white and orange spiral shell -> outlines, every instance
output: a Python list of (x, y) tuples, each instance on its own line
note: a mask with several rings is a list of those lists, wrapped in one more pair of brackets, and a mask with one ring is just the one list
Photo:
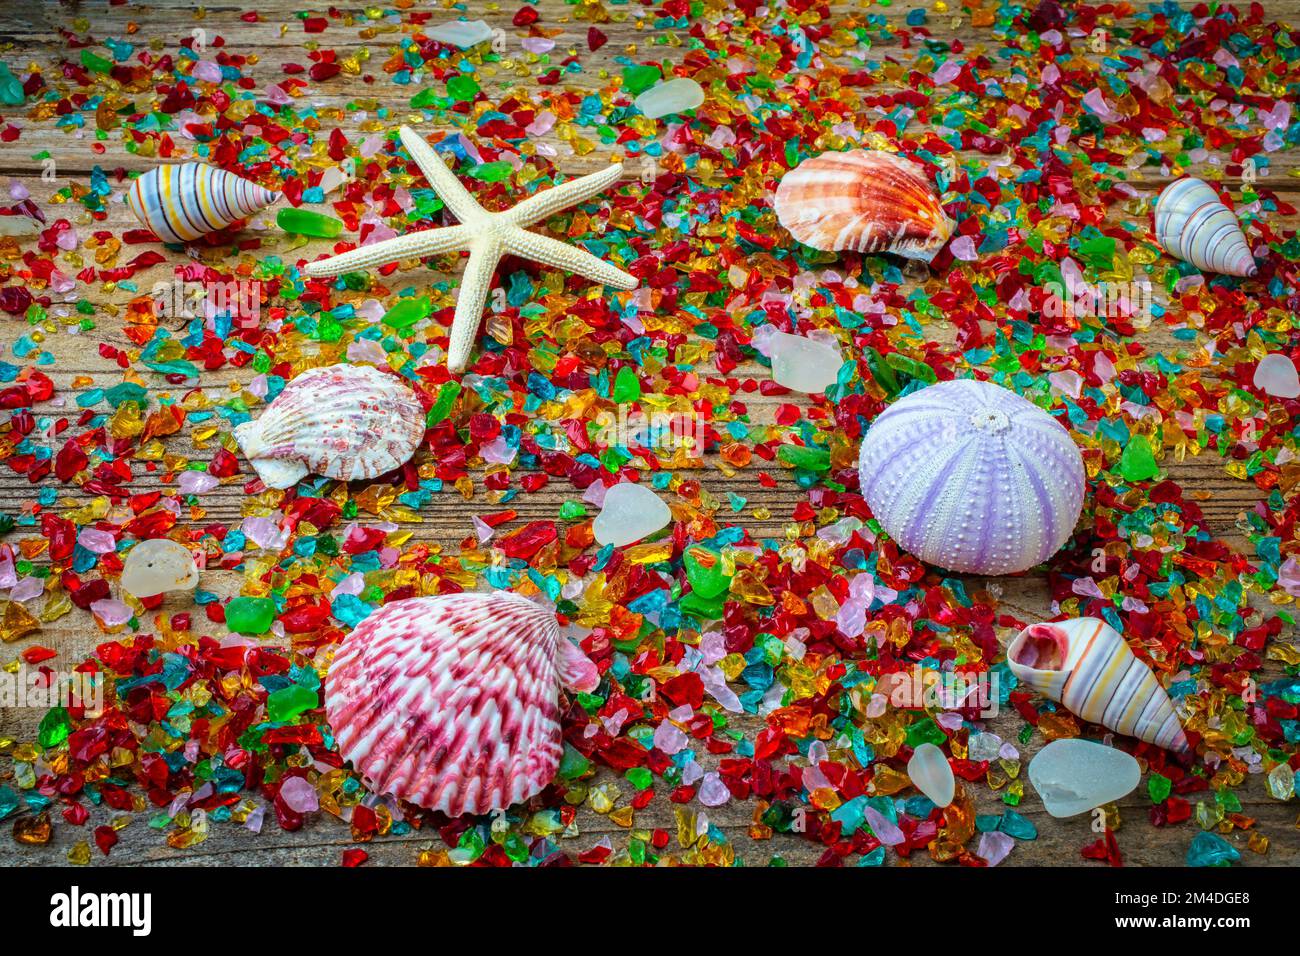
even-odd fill
[(136, 179), (126, 193), (127, 203), (134, 215), (165, 243), (184, 243), (248, 218), (277, 201), (278, 194), (233, 174), (200, 162), (189, 162), (156, 167)]
[(1022, 630), (1007, 648), (1007, 665), (1021, 682), (1060, 704), (1080, 718), (1170, 750), (1183, 751), (1189, 747), (1173, 703), (1151, 668), (1138, 659), (1122, 636), (1102, 620), (1094, 618), (1077, 618), (1059, 622), (1035, 624)]

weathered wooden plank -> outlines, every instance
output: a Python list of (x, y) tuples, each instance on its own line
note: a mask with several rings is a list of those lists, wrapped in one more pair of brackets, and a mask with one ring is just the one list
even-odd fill
[[(75, 59), (57, 30), (75, 30), (80, 17), (96, 38), (127, 36), (132, 24), (139, 32), (133, 36), (162, 40), (164, 52), (176, 52), (182, 44), (193, 45), (194, 31), (202, 31), (202, 42), (211, 53), (220, 37), (234, 52), (258, 58), (245, 72), (267, 84), (286, 78), (285, 64), (311, 65), (304, 44), (313, 43), (338, 52), (340, 60), (356, 56), (359, 75), (346, 74), (313, 85), (308, 100), (349, 136), (357, 132), (358, 114), (344, 108), (360, 99), (375, 105), (359, 116), (369, 122), (378, 110), (420, 124), (425, 118), (407, 102), (416, 85), (405, 89), (383, 81), (382, 65), (410, 34), (363, 16), (331, 17), (324, 33), (306, 34), (294, 18), (305, 13), (294, 4), (266, 3), (259, 8), (263, 21), (249, 24), (241, 19), (248, 9), (236, 5), (179, 10), (163, 3), (157, 18), (148, 7), (110, 7), (92, 12), (78, 6), (12, 13), (0, 21), (0, 58), (18, 71), (31, 59), (29, 51), (50, 48), (60, 58)], [(635, 59), (679, 62), (687, 50), (683, 31), (657, 29), (649, 12), (612, 7), (601, 25), (612, 41), (591, 59), (594, 67), (564, 77), (563, 88), (591, 92), (612, 89), (613, 55), (628, 55)], [(20, 175), (28, 170), (21, 151), (30, 148), (30, 156), (47, 150), (65, 175), (87, 176), (94, 165), (109, 166), (89, 151), (83, 132), (35, 127), (19, 143), (0, 150), (0, 175)], [(509, 11), (474, 11), (474, 15), (502, 33), (504, 63), (485, 63), (478, 79), (492, 91), (521, 90), (530, 98), (549, 96), (549, 89), (534, 86), (515, 72), (516, 63), (534, 62), (520, 44), (528, 32), (512, 25)], [(537, 26), (563, 51), (586, 55), (588, 20), (576, 19), (570, 5), (549, 0), (534, 4), (543, 14)], [(848, 47), (839, 55), (823, 52), (823, 61), (849, 70), (866, 62), (909, 61), (913, 54), (893, 37), (875, 39), (869, 47)], [(1271, 167), (1260, 171), (1263, 184), (1290, 199), (1300, 194), (1299, 162), (1292, 152), (1271, 155)], [(552, 132), (538, 140), (556, 150), (566, 171), (578, 175), (599, 168), (608, 156), (603, 149), (579, 157)], [(964, 10), (933, 19), (936, 35), (996, 42), (991, 29), (972, 27)], [(1216, 151), (1189, 171), (1239, 187), (1239, 177), (1222, 177), (1229, 160), (1227, 151)], [(1155, 190), (1181, 175), (1155, 169), (1131, 170), (1131, 180)], [(864, 19), (871, 4), (839, 2), (830, 5), (836, 17)], [(111, 167), (141, 172), (153, 163), (149, 158), (123, 153)], [(925, 4), (910, 0), (890, 5), (889, 14), (900, 18), (913, 9), (927, 9)], [(378, 75), (382, 81), (368, 85), (356, 82), (365, 74)], [(1124, 17), (1117, 22), (1128, 29), (1140, 23), (1139, 17)], [(125, 91), (127, 98), (152, 96), (152, 90)], [(449, 12), (429, 20), (432, 25), (454, 18)], [(879, 89), (886, 92), (903, 88), (885, 82)], [(978, 153), (961, 153), (963, 160), (980, 160)]]
[[(395, 32), (362, 38), (363, 20), (346, 26), (333, 18), (325, 34), (305, 36), (295, 21), (301, 0), (259, 0), (264, 23), (242, 22), (245, 4), (217, 4), (197, 13), (185, 2), (122, 6), (80, 3), (7, 5), (0, 9), (0, 59), (18, 69), (34, 58), (54, 77), (58, 63), (71, 53), (59, 29), (89, 30), (98, 37), (126, 36), (130, 23), (138, 23), (137, 43), (159, 38), (173, 53), (196, 27), (227, 39), (230, 49), (260, 56), (249, 72), (262, 86), (284, 77), (285, 63), (307, 63), (304, 43), (314, 41), (347, 55), (370, 51), (363, 71), (377, 74), (402, 37)], [(216, 825), (208, 841), (188, 851), (169, 850), (138, 814), (111, 857), (93, 862), (110, 865), (333, 864), (352, 842), (345, 824), (319, 817), (298, 833), (282, 833), (272, 824), (259, 836), (230, 825)], [(121, 231), (136, 225), (121, 206), (113, 206), (105, 223), (96, 225), (77, 205), (53, 206), (44, 200), (69, 179), (85, 182), (93, 167), (142, 171), (154, 160), (123, 152), (111, 138), (104, 153), (95, 153), (93, 136), (54, 129), (45, 124), (5, 114), (24, 129), (19, 142), (0, 145), (0, 175), (20, 177), (51, 218), (69, 215), (86, 234), (92, 227)], [(587, 70), (565, 78), (563, 87), (583, 91), (604, 90), (619, 68), (614, 57), (679, 60), (686, 48), (680, 31), (655, 30), (648, 10), (609, 7), (609, 45), (595, 55), (586, 54), (586, 21), (574, 18), (574, 8), (558, 0), (541, 0), (542, 27), (556, 32), (557, 49), (582, 51)], [(74, 415), (76, 394), (121, 381), (120, 371), (96, 352), (99, 342), (129, 349), (120, 315), (111, 317), (106, 306), (124, 307), (135, 295), (121, 288), (109, 294), (95, 288), (98, 327), (92, 335), (54, 334), (42, 345), (57, 358), (46, 370), (57, 383), (56, 401), (36, 409), (43, 416)], [(353, 139), (382, 107), (396, 121), (417, 121), (429, 135), (441, 125), (410, 113), (409, 94), (383, 79), (371, 86), (343, 76), (313, 88), (307, 101), (318, 106), (324, 126), (337, 126)], [(1166, 462), (1168, 474), (1193, 493), (1209, 495), (1202, 503), (1211, 533), (1237, 547), (1247, 546), (1235, 527), (1239, 514), (1261, 498), (1255, 486), (1228, 477), (1218, 456), (1205, 454), (1180, 463)], [(710, 493), (744, 495), (750, 503), (735, 519), (757, 537), (780, 537), (802, 494), (777, 466), (764, 467), (779, 479), (774, 491), (757, 486), (757, 464), (730, 476), (718, 470), (716, 457), (699, 474)], [(1047, 817), (1028, 786), (1020, 810), (1039, 826), (1039, 840), (1020, 843), (1008, 862), (1023, 865), (1081, 862), (1077, 851), (1095, 838), (1087, 816), (1059, 822)], [(1140, 790), (1121, 801), (1120, 842), (1130, 864), (1177, 865), (1183, 862), (1191, 826), (1157, 830), (1144, 819), (1146, 802)], [(1239, 833), (1228, 838), (1243, 849), (1244, 864), (1297, 865), (1300, 849), (1294, 809), (1269, 798), (1258, 775), (1241, 789), (1242, 804), (1274, 846), (1265, 858), (1244, 850)], [(778, 855), (793, 863), (813, 863), (822, 848), (794, 835), (756, 841), (748, 835), (752, 805), (731, 804), (706, 812), (750, 865)], [(416, 539), (451, 547), (472, 532), (468, 514), (495, 508), (481, 492), (470, 503), (447, 493), (422, 512), (423, 524), (408, 525)], [(53, 623), (20, 645), (3, 645), (3, 661), (33, 642), (54, 648), (62, 665), (78, 661), (110, 637), (80, 611)], [(1050, 614), (1050, 595), (1043, 575), (998, 579), (1000, 611), (1028, 620)], [(54, 842), (46, 848), (19, 848), (0, 838), (0, 864), (32, 865), (63, 862), (72, 842), (87, 837), (88, 831), (58, 826)], [(608, 835), (615, 848), (625, 845), (627, 831), (585, 806), (578, 812), (577, 833), (561, 841), (574, 854)], [(366, 846), (374, 863), (409, 864), (438, 839), (427, 829), (405, 837), (378, 840)], [(204, 523), (236, 524), (247, 511), (241, 481), (234, 481), (203, 498)], [(520, 512), (519, 522), (554, 517), (560, 502), (578, 493), (554, 484), (537, 494), (520, 496), (508, 504)], [(1141, 335), (1148, 352), (1181, 361), (1195, 355), (1206, 339), (1185, 343), (1159, 322)], [(611, 158), (604, 148), (580, 157), (552, 134), (542, 141), (556, 152), (556, 166), (564, 176), (590, 172)], [(1300, 196), (1300, 157), (1277, 153), (1265, 185), (1292, 201)], [(308, 259), (331, 251), (331, 243), (316, 241), (297, 248), (273, 230), (262, 233), (262, 253)], [(31, 503), (35, 491), (22, 477), (0, 473), (0, 511), (19, 513)], [(677, 830), (676, 809), (662, 794), (636, 815), (635, 827)], [(936, 35), (992, 43), (992, 32), (972, 28), (966, 16), (934, 17)], [(41, 714), (0, 709), (0, 737), (31, 738)], [(225, 368), (203, 376), (200, 386), (215, 399), (229, 394), (230, 385), (247, 383), (252, 371)], [(239, 592), (243, 574), (212, 569), (204, 573), (203, 587), (225, 597)], [(388, 288), (454, 279), (454, 273), (406, 269), (383, 281)], [(170, 596), (161, 613), (192, 611), (197, 635), (221, 633), (183, 596)], [(488, 88), (540, 93), (503, 66), (483, 75)], [(1129, 174), (1136, 188), (1152, 193), (1172, 178), (1168, 172), (1143, 168)], [(167, 440), (169, 450), (207, 461), (216, 445), (196, 449), (185, 431)], [(753, 421), (769, 423), (781, 399), (746, 395)], [(509, 24), (509, 12), (492, 9), (472, 13), (505, 30), (510, 45), (524, 34)], [(991, 719), (989, 729), (1013, 740), (1023, 722), (1012, 712)], [(172, 276), (170, 264), (141, 272), (135, 281), (142, 293)], [(980, 812), (998, 812), (1002, 801), (984, 785), (971, 788)], [(55, 159), (57, 183), (42, 182), (33, 155), (46, 150)], [(1267, 5), (1278, 19), (1299, 18), (1300, 0), (1274, 0)], [(904, 55), (897, 43), (881, 42), (864, 55), (872, 61)], [(1193, 169), (1216, 180), (1227, 158), (1221, 152)], [(926, 0), (902, 0), (889, 7), (891, 17), (931, 6)], [(158, 379), (147, 382), (152, 398), (188, 391)], [(837, 15), (881, 12), (868, 4), (835, 3)], [(158, 474), (141, 474), (132, 491), (167, 487)], [(84, 504), (87, 497), (70, 487), (59, 487), (63, 507)], [(625, 803), (631, 787), (604, 770), (596, 782), (619, 786)], [(951, 343), (951, 328), (927, 326), (927, 335)], [(358, 99), (374, 100), (363, 115), (343, 108)], [(228, 258), (226, 249), (198, 253), (215, 264)], [(755, 731), (758, 719), (739, 715), (733, 725)], [(110, 815), (95, 807), (91, 825), (106, 822)], [(1037, 736), (1021, 755), (1027, 760), (1042, 744)], [(119, 260), (127, 259), (148, 247), (125, 247)], [(9, 771), (8, 758), (0, 755), (0, 781)], [(1274, 225), (1295, 228), (1295, 219), (1273, 219)], [(968, 588), (988, 586), (984, 579), (967, 578)], [(753, 378), (758, 369), (749, 365), (736, 374)], [(634, 191), (636, 172), (629, 167), (625, 178)], [(770, 519), (755, 518), (757, 508), (770, 509)], [(94, 378), (91, 384), (73, 384), (80, 375)], [(718, 758), (701, 755), (706, 768)]]
[[(312, 820), (302, 831), (286, 833), (269, 824), (259, 836), (233, 825), (213, 825), (208, 840), (187, 850), (174, 850), (163, 845), (159, 834), (147, 830), (139, 814), (109, 858), (94, 855), (94, 865), (300, 865), (336, 865), (344, 849), (357, 846), (346, 825), (325, 815)], [(1026, 783), (1024, 800), (1016, 809), (1034, 823), (1039, 834), (1035, 841), (1020, 841), (1006, 863), (1019, 866), (1084, 864), (1079, 849), (1096, 840), (1089, 814), (1060, 821), (1047, 816), (1031, 786)], [(1238, 832), (1227, 837), (1241, 851), (1243, 865), (1293, 866), (1300, 862), (1300, 841), (1295, 840), (1296, 810), (1269, 797), (1258, 774), (1237, 790), (1245, 814), (1257, 820), (1256, 829), (1270, 840), (1270, 851), (1263, 856), (1250, 851)], [(1149, 805), (1142, 788), (1119, 802), (1121, 826), (1116, 835), (1128, 865), (1182, 866), (1189, 838), (1188, 827), (1153, 828), (1147, 819)], [(750, 865), (761, 865), (776, 855), (793, 864), (811, 864), (821, 856), (824, 848), (796, 834), (775, 834), (771, 839), (755, 840), (750, 835), (752, 805), (732, 803), (715, 809), (690, 808), (725, 832), (737, 855)], [(363, 845), (375, 864), (414, 865), (422, 850), (443, 848), (436, 831), (426, 828), (402, 837), (385, 837)], [(625, 844), (629, 831), (584, 805), (579, 810), (574, 832), (560, 841), (571, 853), (588, 849), (607, 835), (616, 849)], [(0, 863), (23, 865), (59, 864), (85, 831), (61, 826), (49, 846), (17, 850), (0, 842)], [(677, 807), (658, 797), (636, 815), (633, 827), (639, 830), (663, 829), (673, 836), (669, 852), (679, 853)], [(969, 788), (979, 814), (997, 814), (1006, 808), (999, 795), (982, 784)], [(600, 770), (593, 784), (619, 788), (624, 802), (632, 788), (608, 770)], [(990, 721), (991, 730), (1012, 737), (1019, 719), (1005, 716)], [(91, 823), (98, 826), (113, 815), (93, 807)], [(1026, 763), (1042, 745), (1037, 739), (1021, 752)], [(924, 851), (910, 857), (915, 866), (932, 864)], [(711, 770), (718, 758), (702, 754), (701, 763)], [(1212, 794), (1193, 794), (1192, 799), (1213, 802)], [(0, 721), (0, 736), (11, 731)]]

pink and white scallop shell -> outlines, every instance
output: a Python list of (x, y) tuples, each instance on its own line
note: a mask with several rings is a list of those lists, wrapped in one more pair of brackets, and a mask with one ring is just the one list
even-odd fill
[(415, 393), (395, 376), (369, 366), (339, 365), (309, 369), (292, 380), (256, 421), (237, 425), (234, 434), (239, 446), (268, 488), (288, 489), (309, 473), (346, 481), (373, 479), (410, 461), (425, 434), (425, 413)]
[(872, 423), (862, 443), (859, 463), (861, 490), (875, 517), (900, 546), (931, 565), (958, 572), (998, 575), (1023, 571), (1044, 561), (1066, 544), (1079, 518), (1086, 483), (1083, 459), (1070, 434), (1052, 416), (1013, 392), (991, 383), (972, 380), (954, 380), (931, 385), (897, 400)]
[(340, 645), (325, 681), (325, 708), (342, 756), (351, 762), (372, 790), (452, 815), (488, 813), (525, 800), (544, 789), (555, 776), (562, 754), (559, 699), (561, 685), (584, 691), (593, 690), (600, 678), (594, 664), (571, 642), (560, 635), (554, 612), (513, 593), (463, 593), (407, 599), (387, 604), (364, 619)]

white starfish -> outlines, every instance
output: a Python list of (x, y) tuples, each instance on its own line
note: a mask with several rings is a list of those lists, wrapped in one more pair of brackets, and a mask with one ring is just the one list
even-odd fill
[(547, 189), (502, 212), (491, 213), (482, 208), (426, 141), (408, 126), (400, 127), (400, 139), (439, 197), (461, 224), (402, 235), (306, 265), (302, 272), (311, 277), (329, 277), (390, 262), (465, 250), (471, 254), (464, 272), (453, 321), (447, 360), (450, 371), (462, 372), (467, 365), (489, 292), (492, 275), (502, 255), (511, 254), (582, 275), (617, 289), (631, 290), (639, 283), (634, 276), (575, 246), (529, 231), (525, 228), (601, 192), (617, 180), (623, 168), (619, 164)]

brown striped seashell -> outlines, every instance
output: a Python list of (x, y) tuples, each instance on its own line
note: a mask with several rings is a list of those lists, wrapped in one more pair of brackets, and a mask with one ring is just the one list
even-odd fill
[(779, 221), (799, 242), (822, 251), (850, 250), (870, 254), (886, 252), (927, 262), (945, 245), (956, 225), (944, 214), (937, 192), (922, 168), (906, 158), (888, 152), (858, 149), (845, 152), (827, 153), (805, 160), (783, 177), (776, 192), (774, 205)]

